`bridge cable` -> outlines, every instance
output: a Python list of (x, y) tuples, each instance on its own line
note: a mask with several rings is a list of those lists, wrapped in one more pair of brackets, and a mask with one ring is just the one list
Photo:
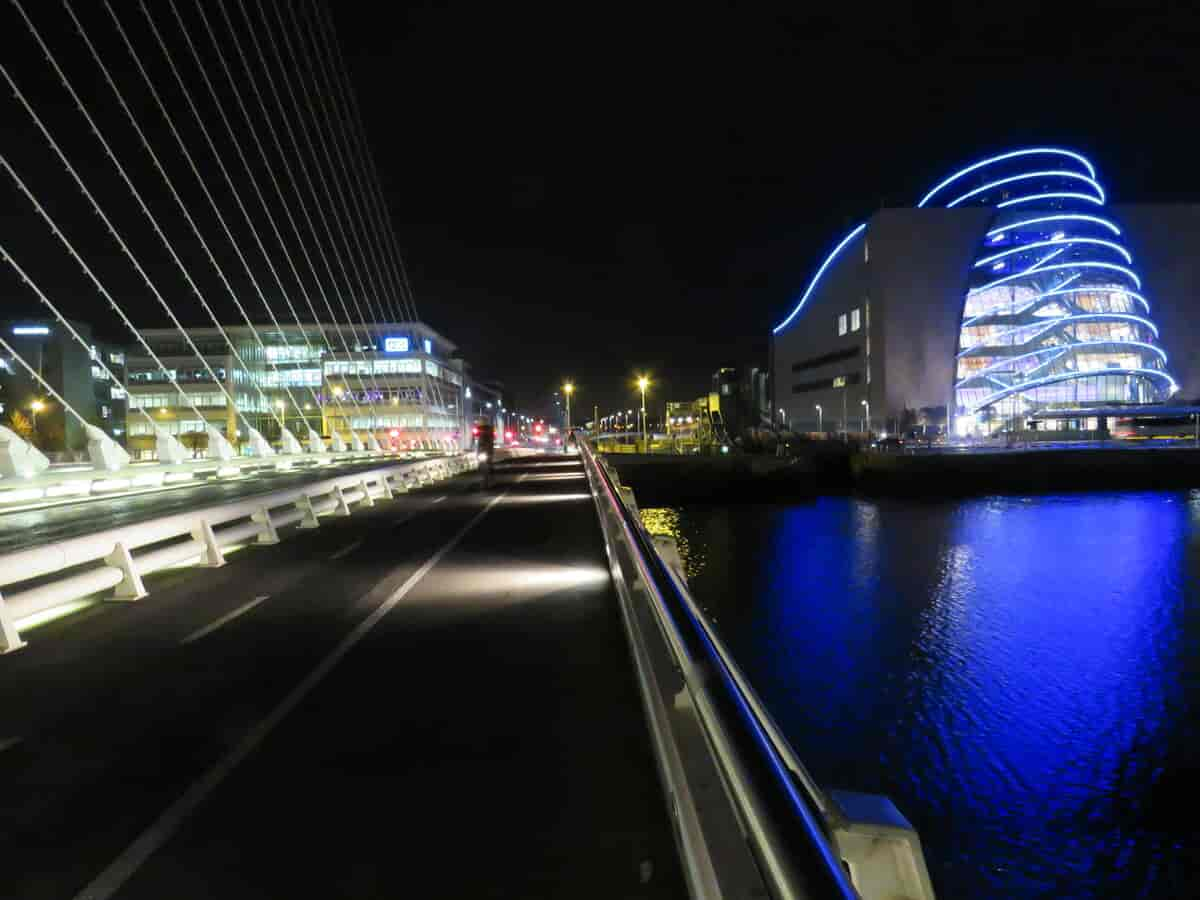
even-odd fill
[[(204, 0), (198, 0), (197, 9), (231, 88), (240, 111), (245, 119), (256, 147), (279, 197), (290, 224), (310, 268), (316, 274), (286, 195), (274, 173), (274, 168), (258, 133), (257, 127), (246, 106), (233, 73), (203, 7)], [(312, 300), (295, 264), (263, 194), (254, 178), (253, 172), (230, 121), (225, 114), (223, 106), (218, 106), (227, 130), (266, 214), (272, 230), (284, 251), (290, 268), (305, 301), (315, 320), (319, 321)], [(220, 104), (220, 99), (202, 61), (192, 42), (182, 18), (172, 0), (172, 7), (183, 30), (214, 101)], [(264, 117), (273, 135), (275, 134), (269, 111), (264, 108)], [(241, 46), (232, 27), (230, 34), (241, 56)], [(288, 305), (298, 326), (302, 328), (298, 316), (289, 299)], [(378, 395), (382, 393), (373, 372), (369, 372)], [(375, 406), (371, 404), (372, 414), (377, 418)], [(248, 78), (253, 79), (253, 72), (247, 69)], [(311, 347), (305, 338), (305, 345), (311, 351)], [(360, 384), (366, 389), (359, 375)], [(279, 144), (277, 136), (274, 141)]]
[[(130, 249), (127, 243), (97, 201), (6, 69), (0, 64), (0, 72), (49, 145), (114, 238), (125, 255), (146, 284), (222, 393), (242, 418), (247, 428), (252, 428), (223, 385), (199, 351), (144, 268)], [(147, 217), (172, 254), (173, 250), (109, 145), (66, 78), (50, 51), (18, 0), (12, 0), (43, 52), (104, 149)], [(116, 303), (106, 294), (114, 309), (128, 326), (137, 334), (136, 330)], [(200, 415), (192, 404), (193, 411)]]
[[(311, 131), (306, 123), (295, 93), (292, 89), (290, 73), (295, 71), (310, 116), (314, 125), (320, 147), (329, 171), (334, 172), (334, 162), (314, 103), (307, 83), (301, 73), (306, 66), (314, 75), (314, 85), (319, 89), (315, 79), (315, 70), (307, 56), (307, 48), (303, 41), (299, 23), (295, 16), (295, 11), (291, 10), (293, 27), (296, 32), (299, 44), (305, 52), (307, 65), (302, 67), (300, 57), (293, 45), (281, 12), (276, 9), (282, 40), (293, 63), (290, 67), (284, 63), (282, 55), (280, 64), (283, 80), (288, 87), (289, 93), (297, 110), (297, 119), (301, 124), (314, 159), (318, 158)], [(318, 165), (317, 169), (320, 176), (324, 193), (333, 207), (332, 193), (322, 167)], [(426, 366), (422, 363), (420, 373), (426, 396), (431, 396)], [(338, 194), (346, 221), (350, 221), (350, 213), (344, 197)], [(425, 439), (429, 441), (428, 417), (424, 422)], [(366, 293), (360, 274), (359, 283), (365, 299)], [(345, 240), (347, 251), (350, 246), (349, 241)], [(357, 242), (357, 232), (352, 232)], [(272, 33), (268, 30), (269, 39)]]
[[(109, 86), (155, 167), (225, 287), (236, 298), (223, 270), (217, 262), (208, 243), (164, 167), (132, 110), (90, 38), (81, 21), (77, 18), (69, 0), (64, 0), (64, 6), (75, 24), (80, 36)], [(251, 370), (204, 296), (178, 258), (172, 251), (173, 257), (199, 302), (230, 349), (235, 360), (248, 374)], [(250, 383), (257, 392), (269, 415), (272, 405), (257, 380), (250, 378)], [(276, 414), (276, 422), (283, 428), (285, 422)], [(117, 26), (123, 38), (128, 39), (118, 21)]]
[[(275, 175), (268, 155), (257, 133), (254, 123), (237, 87), (237, 81), (218, 43), (216, 35), (199, 2), (198, 9), (244, 117), (249, 125), (257, 147), (281, 200), (318, 290), (339, 336), (348, 359), (351, 354), (326, 292), (282, 187)], [(250, 63), (237, 36), (237, 31), (222, 0), (220, 9), (239, 57), (245, 69), (246, 75), (267, 124), (271, 137), (310, 230), (317, 239), (316, 243), (333, 283), (332, 271), (321, 247), (321, 242), (281, 140)], [(373, 367), (359, 348), (358, 353), (366, 367), (378, 397), (384, 396)], [(313, 303), (301, 282), (301, 288), (313, 316), (319, 320)], [(360, 368), (356, 374), (361, 390), (369, 396)], [(346, 304), (334, 282), (335, 291), (344, 309)], [(251, 22), (247, 33), (257, 42)], [(299, 283), (301, 277), (292, 267)], [(325, 340), (332, 353), (332, 346)], [(348, 427), (353, 424), (347, 420)]]
[[(391, 261), (391, 272), (399, 301), (414, 322), (419, 321), (419, 315), (406, 268), (396, 242), (395, 229), (390, 225), (377, 168), (367, 145), (364, 127), (353, 90), (349, 88), (349, 70), (341, 54), (328, 10), (322, 20), (319, 4), (314, 4), (314, 11), (318, 24), (316, 32), (321, 35), (323, 44), (330, 59), (329, 70), (341, 76), (337, 79), (326, 76), (329, 81), (336, 84), (344, 106), (349, 112), (350, 126), (346, 131), (353, 134), (359, 149), (360, 164), (373, 174), (374, 193), (365, 189), (363, 194), (375, 200), (376, 228), (380, 234), (390, 236), (390, 248), (394, 257)], [(385, 236), (382, 240), (386, 248), (389, 244)], [(461, 392), (460, 401), (465, 400), (465, 392)], [(462, 409), (465, 415), (465, 402)]]

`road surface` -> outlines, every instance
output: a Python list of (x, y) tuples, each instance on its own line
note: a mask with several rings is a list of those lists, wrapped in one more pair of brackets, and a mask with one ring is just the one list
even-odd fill
[(278, 545), (239, 550), (221, 570), (181, 569), (149, 576), (150, 595), (135, 604), (106, 603), (30, 632), (28, 648), (0, 659), (0, 855), (5, 898), (161, 898), (406, 897), (681, 897), (685, 895), (593, 507), (578, 459), (548, 458), (504, 465), (496, 489), (482, 493), (476, 476), (464, 476), (290, 536)]

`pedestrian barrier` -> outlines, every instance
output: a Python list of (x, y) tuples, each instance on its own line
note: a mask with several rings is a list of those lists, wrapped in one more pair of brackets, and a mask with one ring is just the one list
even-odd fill
[(673, 821), (683, 870), (693, 897), (841, 898), (847, 900), (933, 900), (934, 895), (917, 832), (886, 797), (821, 788), (801, 763), (687, 588), (683, 567), (673, 542), (653, 539), (641, 523), (634, 498), (605, 460), (583, 441), (581, 453), (597, 509), (653, 745)]
[(215, 568), (224, 564), (223, 548), (249, 541), (267, 545), (279, 542), (281, 528), (295, 524), (302, 529), (318, 527), (321, 515), (350, 515), (355, 508), (366, 507), (416, 486), (440, 480), (475, 466), (474, 456), (462, 455), (383, 466), (182, 513), (177, 513), (22, 550), (0, 556), (0, 654), (24, 647), (17, 623), (26, 618), (110, 589), (112, 600), (136, 600), (146, 595), (142, 577), (161, 568), (190, 562)]

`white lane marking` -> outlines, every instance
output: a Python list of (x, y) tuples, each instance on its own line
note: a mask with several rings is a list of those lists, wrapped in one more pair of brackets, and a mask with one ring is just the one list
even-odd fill
[(109, 900), (153, 853), (167, 842), (189, 816), (272, 732), (326, 677), (344, 656), (372, 630), (376, 624), (408, 594), (483, 518), (508, 492), (495, 497), (409, 577), (403, 584), (358, 625), (263, 719), (246, 733), (239, 743), (199, 778), (146, 829), (104, 870), (75, 896), (75, 900)]
[(329, 558), (330, 561), (338, 560), (344, 557), (360, 547), (364, 543), (365, 538), (353, 542), (332, 554)]
[(445, 494), (433, 500), (431, 504), (436, 504), (441, 502), (446, 499), (446, 498)]
[(269, 598), (269, 595), (259, 595), (253, 600), (235, 609), (207, 625), (190, 634), (180, 642), (185, 645), (201, 639), (236, 618), (251, 610)]
[(19, 736), (17, 737), (13, 737), (0, 739), (0, 752), (2, 752), (21, 743), (25, 739)]

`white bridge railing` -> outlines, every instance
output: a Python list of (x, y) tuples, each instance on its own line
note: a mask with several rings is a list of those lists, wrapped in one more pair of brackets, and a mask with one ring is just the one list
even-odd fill
[(226, 460), (212, 458), (192, 459), (174, 463), (151, 462), (133, 463), (111, 471), (96, 468), (86, 463), (49, 468), (30, 478), (0, 477), (0, 509), (37, 501), (67, 500), (175, 485), (184, 486), (195, 483), (199, 479), (239, 477), (261, 472), (340, 465), (373, 460), (380, 462), (408, 459), (443, 451), (348, 451), (338, 453), (302, 454), (259, 456), (239, 456)]
[(280, 527), (298, 523), (300, 528), (318, 528), (321, 515), (348, 516), (354, 508), (374, 506), (376, 499), (391, 499), (395, 493), (455, 474), (476, 465), (473, 456), (452, 456), (383, 466), (182, 513), (178, 513), (0, 555), (0, 654), (24, 647), (18, 628), (20, 620), (113, 588), (114, 600), (137, 600), (147, 594), (142, 577), (158, 569), (191, 561), (214, 568), (224, 564), (223, 548), (251, 540), (261, 544), (278, 543)]

